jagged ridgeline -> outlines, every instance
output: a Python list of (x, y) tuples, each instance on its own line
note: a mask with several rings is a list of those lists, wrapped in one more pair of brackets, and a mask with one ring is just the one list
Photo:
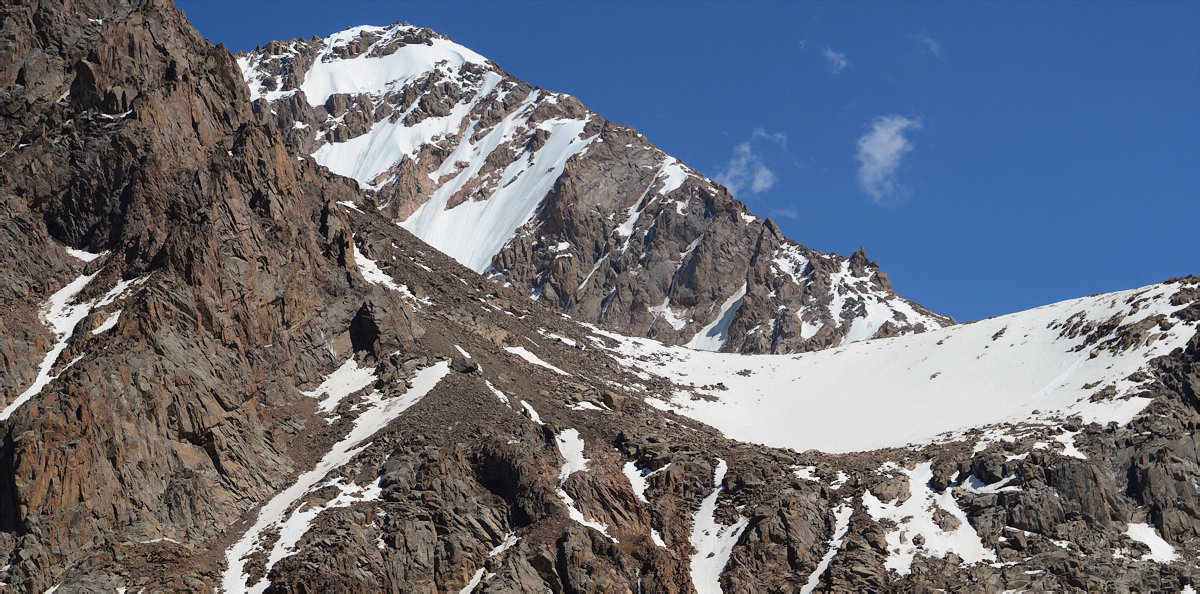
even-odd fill
[(635, 129), (609, 122), (570, 96), (536, 88), (505, 73), (497, 64), (433, 31), (400, 23), (385, 27), (357, 27), (320, 39), (275, 42), (237, 58), (259, 113), (276, 123), (291, 146), (335, 172), (355, 179), (376, 208), (426, 242), (473, 269), (580, 319), (612, 330), (706, 350), (761, 353), (810, 351), (871, 338), (919, 332), (953, 323), (895, 294), (886, 275), (861, 252), (850, 258), (816, 252), (782, 236), (777, 226), (752, 214), (724, 188), (655, 147)]
[[(43, 1), (0, 5), (0, 586), (11, 591), (545, 591), (662, 592), (987, 590), (1190, 591), (1198, 578), (1200, 280), (1193, 278), (1071, 301), (966, 325), (953, 325), (892, 294), (885, 275), (861, 253), (848, 259), (814, 252), (787, 240), (710, 181), (567, 97), (531, 88), (470, 51), (426, 30), (403, 26), (354, 29), (323, 40), (280, 42), (240, 59), (204, 40), (169, 1)], [(709, 350), (806, 353), (746, 355), (697, 351), (682, 344)], [(442, 243), (458, 227), (462, 244)]]

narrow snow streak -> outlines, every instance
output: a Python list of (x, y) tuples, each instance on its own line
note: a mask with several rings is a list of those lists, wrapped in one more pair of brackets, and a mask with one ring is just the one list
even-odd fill
[[(468, 584), (460, 590), (460, 594), (469, 594), (475, 590), (482, 582), (491, 577), (492, 573), (485, 576), (486, 569), (486, 565), (477, 570)], [(501, 543), (487, 554), (489, 559), (497, 556), (503, 553), (516, 544), (520, 539), (513, 533), (509, 533)]]
[(810, 576), (806, 584), (801, 590), (801, 594), (811, 594), (820, 585), (820, 579), (838, 553), (848, 532), (850, 519), (853, 513), (853, 507), (843, 503), (834, 509), (836, 523), (833, 535), (828, 542), (829, 548)]
[(1007, 484), (1016, 479), (1016, 475), (1010, 475), (993, 484), (986, 484), (973, 475), (969, 475), (961, 487), (967, 491), (974, 494), (990, 494), (1006, 492), (1014, 492), (1023, 490), (1018, 486), (1010, 486)]
[(511, 403), (508, 397), (502, 392), (493, 386), (490, 382), (485, 380), (485, 384), (489, 389), (501, 402), (507, 406), (512, 407)]
[(523, 408), (526, 412), (527, 416), (534, 422), (540, 425), (544, 425), (544, 422), (540, 418), (540, 416), (534, 408), (528, 402), (522, 401), (521, 403)]
[(576, 429), (571, 428), (562, 430), (556, 437), (556, 444), (565, 462), (560, 472), (556, 493), (563, 502), (567, 506), (569, 517), (581, 525), (595, 529), (615, 543), (620, 542), (608, 533), (608, 524), (587, 519), (576, 506), (573, 498), (568, 495), (563, 487), (566, 480), (576, 472), (586, 472), (589, 460), (583, 456), (584, 443)]
[[(412, 382), (412, 387), (405, 394), (385, 400), (376, 392), (368, 397), (364, 410), (355, 421), (354, 426), (346, 437), (334, 445), (313, 469), (300, 475), (293, 484), (276, 495), (260, 509), (255, 523), (225, 553), (227, 566), (222, 579), (222, 590), (228, 593), (239, 592), (262, 593), (270, 584), (266, 577), (254, 584), (250, 584), (246, 568), (247, 558), (264, 544), (259, 541), (264, 532), (273, 527), (283, 527), (286, 523), (285, 517), (289, 509), (315, 487), (332, 471), (344, 465), (365, 448), (364, 442), (381, 430), (429, 393), (449, 372), (449, 363), (442, 361), (417, 373)], [(265, 574), (271, 569), (269, 564)]]
[(528, 362), (545, 368), (565, 376), (569, 376), (570, 374), (546, 362), (539, 358), (534, 354), (523, 347), (518, 346), (516, 347), (507, 347), (506, 349), (508, 352), (518, 356)]
[(99, 335), (115, 327), (119, 320), (122, 310), (118, 309), (112, 313), (98, 326), (91, 331), (91, 335)]
[(355, 262), (360, 272), (367, 281), (398, 292), (406, 299), (415, 304), (417, 303), (432, 304), (428, 299), (418, 299), (406, 285), (396, 283), (391, 276), (384, 272), (375, 261), (364, 255), (355, 244), (353, 250)]
[(58, 376), (50, 374), (59, 357), (67, 347), (77, 325), (81, 322), (94, 310), (109, 304), (119, 298), (129, 286), (144, 282), (146, 277), (139, 279), (119, 282), (102, 297), (93, 301), (81, 303), (71, 303), (77, 294), (81, 292), (99, 272), (78, 277), (48, 298), (39, 311), (39, 318), (56, 336), (56, 343), (46, 355), (39, 367), (39, 371), (32, 384), (0, 412), (0, 422), (7, 419)]
[(694, 587), (699, 594), (718, 594), (722, 592), (719, 581), (734, 546), (747, 526), (750, 519), (741, 516), (733, 525), (725, 526), (716, 524), (715, 516), (717, 500), (723, 489), (721, 484), (727, 471), (727, 463), (719, 458), (714, 474), (714, 491), (704, 499), (693, 521), (693, 528), (690, 541), (696, 552), (691, 558), (690, 571)]
[(382, 493), (378, 479), (366, 487), (360, 487), (352, 483), (345, 483), (339, 478), (326, 484), (338, 489), (338, 495), (323, 505), (307, 508), (305, 503), (301, 503), (289, 516), (278, 525), (279, 536), (270, 552), (264, 573), (268, 573), (276, 563), (296, 552), (296, 546), (306, 533), (310, 530), (312, 522), (324, 511), (336, 508), (347, 507), (354, 503), (378, 500)]

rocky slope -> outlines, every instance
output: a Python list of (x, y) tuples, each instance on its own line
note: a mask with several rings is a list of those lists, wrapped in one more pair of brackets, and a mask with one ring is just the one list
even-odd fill
[(277, 123), (291, 145), (337, 173), (354, 178), (372, 196), (372, 205), (427, 242), (468, 266), (571, 315), (616, 331), (709, 350), (764, 353), (810, 351), (873, 337), (919, 332), (953, 322), (896, 295), (886, 275), (860, 251), (850, 258), (819, 253), (783, 237), (775, 223), (754, 216), (726, 190), (660, 150), (634, 129), (608, 122), (572, 97), (530, 86), (481, 56), (428, 29), (396, 24), (386, 27), (358, 27), (320, 39), (275, 42), (237, 59), (261, 114)]
[[(1021, 405), (984, 419), (837, 454), (748, 438), (696, 412), (740, 393), (803, 398), (803, 385), (836, 386), (820, 365), (837, 350), (795, 355), (708, 354), (727, 376), (710, 379), (677, 362), (672, 347), (598, 331), (461, 266), (370, 208), (374, 197), (292, 151), (277, 126), (256, 116), (232, 55), (203, 41), (171, 4), (157, 0), (74, 3), (43, 1), (0, 8), (1, 259), (0, 426), (0, 583), (13, 591), (449, 591), (754, 591), (988, 589), (1180, 591), (1200, 581), (1200, 504), (1197, 500), (1200, 406), (1200, 278), (1016, 314), (998, 330), (978, 324), (844, 347), (860, 371), (878, 367), (900, 382), (906, 358), (923, 351), (939, 365), (979, 366), (980, 374), (939, 366), (936, 380), (954, 378), (960, 407), (990, 406), (998, 379), (1069, 363), (1043, 391), (1012, 384)], [(906, 387), (891, 394), (902, 403), (947, 394)], [(1112, 408), (1125, 416), (1101, 425), (1078, 408)], [(832, 419), (847, 432), (864, 429), (851, 414)], [(948, 360), (936, 349), (949, 346), (968, 360)], [(861, 385), (827, 400), (860, 398)]]

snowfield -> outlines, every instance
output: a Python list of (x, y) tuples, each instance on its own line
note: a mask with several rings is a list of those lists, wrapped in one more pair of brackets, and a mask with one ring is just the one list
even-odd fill
[[(1052, 423), (1076, 414), (1085, 422), (1126, 424), (1151, 401), (1137, 396), (1139, 384), (1126, 379), (1152, 359), (1184, 345), (1196, 331), (1196, 325), (1168, 317), (1183, 306), (1170, 305), (1170, 297), (1183, 285), (1161, 284), (1139, 289), (1066, 301), (1023, 312), (912, 335), (852, 343), (835, 349), (797, 355), (742, 355), (699, 351), (613, 334), (592, 327), (595, 345), (603, 345), (626, 364), (689, 387), (668, 397), (650, 396), (648, 402), (713, 426), (732, 439), (801, 451), (811, 449), (839, 453), (926, 443), (957, 436), (973, 428), (1012, 422)], [(1121, 337), (1118, 330), (1162, 313), (1168, 318), (1132, 337)], [(1116, 394), (1092, 403), (1091, 396), (1110, 385)], [(1068, 436), (1063, 444), (1070, 455), (1082, 456)], [(1089, 331), (1099, 336), (1089, 342)]]

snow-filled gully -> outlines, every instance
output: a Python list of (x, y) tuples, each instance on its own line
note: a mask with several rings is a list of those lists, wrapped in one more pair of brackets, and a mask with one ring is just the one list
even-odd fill
[[(379, 392), (373, 392), (367, 396), (363, 411), (357, 418), (349, 434), (333, 446), (313, 469), (300, 475), (292, 485), (280, 492), (262, 506), (254, 523), (225, 553), (227, 566), (222, 579), (222, 592), (264, 592), (270, 583), (267, 577), (274, 564), (294, 552), (294, 547), (308, 530), (311, 521), (324, 509), (347, 506), (355, 502), (366, 501), (379, 497), (378, 483), (362, 488), (337, 481), (322, 483), (329, 473), (346, 464), (369, 445), (368, 440), (429, 393), (449, 372), (449, 364), (444, 361), (421, 370), (412, 380), (412, 387), (404, 394), (385, 400)], [(281, 534), (271, 548), (262, 579), (252, 584), (246, 570), (248, 558), (263, 547), (262, 536), (274, 527)], [(323, 484), (338, 487), (341, 493), (319, 510), (306, 510), (303, 504), (289, 513), (295, 503)], [(342, 367), (331, 376), (344, 372)]]
[(589, 460), (584, 457), (584, 442), (576, 429), (565, 429), (556, 435), (556, 444), (565, 462), (561, 470), (555, 492), (567, 507), (569, 516), (573, 520), (582, 525), (595, 529), (615, 543), (620, 542), (608, 533), (608, 526), (604, 523), (592, 520), (588, 520), (576, 506), (573, 498), (568, 495), (563, 487), (567, 479), (575, 472), (586, 472)]
[(723, 492), (722, 482), (728, 468), (724, 460), (718, 459), (714, 475), (714, 491), (704, 499), (693, 520), (693, 528), (690, 541), (696, 553), (691, 557), (690, 568), (693, 585), (699, 594), (722, 594), (719, 579), (728, 561), (734, 546), (748, 525), (749, 519), (741, 516), (733, 525), (724, 526), (717, 523), (715, 517), (718, 496)]
[(829, 548), (810, 576), (806, 584), (801, 590), (802, 594), (811, 594), (819, 585), (821, 577), (829, 567), (839, 551), (848, 532), (850, 519), (853, 514), (854, 507), (847, 502), (840, 505), (834, 509), (835, 520), (836, 524), (833, 535), (829, 542)]
[[(55, 335), (56, 341), (39, 366), (38, 374), (29, 386), (0, 412), (0, 421), (8, 419), (22, 406), (58, 377), (59, 374), (52, 374), (53, 369), (63, 351), (67, 348), (77, 326), (95, 310), (110, 304), (119, 299), (130, 286), (145, 282), (146, 278), (119, 281), (102, 297), (88, 302), (71, 303), (100, 272), (87, 275), (81, 275), (48, 298), (39, 311), (39, 318)], [(118, 310), (90, 333), (97, 335), (116, 326), (120, 314)], [(83, 259), (79, 254), (86, 254), (94, 259), (103, 254), (89, 254), (75, 250), (68, 250), (76, 253), (71, 254)], [(73, 365), (78, 359), (67, 366)]]

